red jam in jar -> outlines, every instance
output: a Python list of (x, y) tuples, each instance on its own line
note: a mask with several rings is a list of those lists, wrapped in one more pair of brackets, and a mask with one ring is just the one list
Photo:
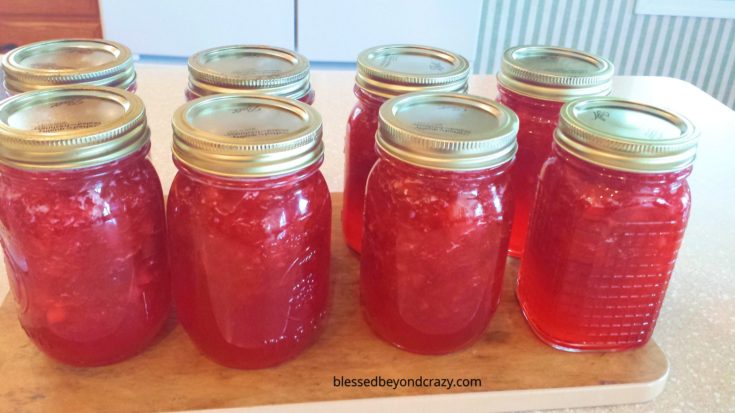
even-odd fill
[(325, 318), (328, 300), (330, 255), (331, 201), (326, 182), (318, 168), (323, 158), (321, 117), (310, 106), (291, 99), (230, 94), (210, 96), (192, 101), (178, 109), (174, 117), (174, 159), (179, 169), (171, 188), (168, 202), (169, 248), (177, 313), (183, 326), (197, 347), (209, 358), (228, 367), (250, 369), (270, 367), (295, 357), (316, 340)]
[(5, 77), (4, 83), (7, 93), (11, 95), (24, 92), (54, 87), (74, 85), (97, 86), (110, 86), (133, 92), (137, 90), (136, 75), (131, 50), (119, 43), (107, 40), (95, 39), (56, 39), (29, 44), (12, 50), (2, 59), (2, 67)]
[(259, 94), (291, 98), (312, 105), (316, 96), (310, 84), (310, 65), (307, 57), (290, 50), (271, 46), (249, 45), (234, 45), (208, 49), (194, 54), (188, 59), (189, 85), (185, 92), (186, 99), (190, 100), (214, 94), (222, 94), (241, 93), (254, 95)]
[(505, 51), (498, 76), (498, 101), (511, 108), (519, 116), (518, 152), (511, 172), (515, 197), (515, 210), (509, 252), (510, 256), (521, 257), (527, 230), (529, 216), (542, 165), (551, 154), (552, 138), (556, 127), (560, 110), (564, 102), (586, 96), (608, 95), (610, 91), (613, 66), (608, 60), (573, 49), (545, 46), (517, 46)]
[(697, 134), (689, 122), (676, 114), (642, 104), (613, 98), (596, 97), (567, 103), (562, 109), (559, 126), (554, 135), (553, 153), (543, 167), (520, 270), (517, 295), (525, 316), (536, 334), (545, 342), (557, 348), (572, 351), (619, 351), (643, 346), (650, 338), (657, 320), (689, 216), (691, 200), (687, 180), (696, 151)]
[(443, 354), (461, 349), (481, 337), (499, 303), (509, 238), (513, 205), (509, 171), (516, 149), (517, 117), (511, 110), (491, 100), (457, 93), (421, 92), (393, 98), (381, 107), (379, 132), (376, 137), (380, 157), (368, 178), (360, 278), (361, 303), (366, 320), (378, 336), (400, 348), (421, 354)]
[(0, 233), (11, 290), (17, 304), (20, 323), (36, 346), (54, 359), (76, 366), (93, 366), (117, 362), (138, 353), (155, 337), (170, 314), (170, 284), (167, 266), (164, 206), (160, 181), (147, 155), (151, 145), (142, 100), (120, 89), (76, 86), (23, 93), (0, 103)]
[(363, 220), (363, 207), (368, 174), (378, 158), (375, 146), (375, 136), (378, 125), (378, 112), (383, 102), (392, 97), (415, 91), (433, 91), (466, 92), (469, 73), (469, 63), (464, 57), (445, 50), (430, 47), (411, 45), (390, 45), (369, 48), (358, 55), (356, 84), (354, 90), (358, 100), (349, 117), (345, 142), (345, 166), (344, 199), (342, 214), (342, 226), (347, 245), (359, 254), (361, 247)]

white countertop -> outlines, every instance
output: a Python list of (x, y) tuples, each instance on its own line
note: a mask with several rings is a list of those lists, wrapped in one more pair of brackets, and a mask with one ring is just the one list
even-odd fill
[[(655, 77), (620, 77), (615, 79), (614, 94), (677, 110), (692, 120), (702, 133), (698, 157), (690, 181), (693, 194), (692, 214), (654, 337), (671, 361), (671, 371), (666, 390), (653, 402), (648, 404), (586, 409), (578, 411), (610, 412), (689, 411), (704, 412), (735, 411), (735, 112), (694, 86), (676, 79)], [(187, 77), (185, 66), (138, 64), (138, 94), (146, 104), (153, 142), (151, 154), (166, 193), (175, 173), (170, 156), (171, 133), (170, 118), (175, 108), (184, 102), (183, 93)], [(354, 73), (341, 71), (317, 71), (312, 74), (313, 87), (316, 91), (315, 107), (323, 116), (326, 153), (322, 169), (332, 192), (341, 192), (343, 185), (343, 143), (346, 120), (355, 100), (352, 90)], [(496, 95), (495, 79), (491, 76), (473, 76), (470, 83), (470, 93), (492, 97)], [(8, 292), (7, 279), (3, 275), (0, 279), (0, 298)]]

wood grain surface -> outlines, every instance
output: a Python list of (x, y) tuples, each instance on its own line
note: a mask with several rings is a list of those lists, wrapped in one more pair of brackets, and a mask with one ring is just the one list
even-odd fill
[[(644, 383), (651, 382), (665, 376), (668, 366), (665, 356), (653, 341), (639, 350), (620, 353), (568, 353), (552, 349), (537, 340), (525, 323), (515, 299), (513, 289), (518, 261), (510, 258), (506, 270), (505, 287), (500, 307), (482, 338), (472, 346), (462, 351), (446, 356), (422, 356), (401, 351), (375, 338), (361, 317), (357, 291), (358, 257), (349, 251), (343, 241), (339, 221), (342, 194), (333, 194), (334, 207), (331, 310), (327, 325), (317, 343), (297, 358), (276, 368), (254, 371), (243, 371), (224, 368), (208, 360), (196, 350), (181, 328), (173, 319), (154, 345), (134, 358), (112, 366), (93, 368), (73, 368), (56, 363), (37, 351), (18, 324), (12, 298), (5, 299), (0, 312), (0, 411), (46, 412), (63, 411), (83, 412), (102, 411), (144, 412), (197, 409), (413, 395), (520, 390)], [(386, 378), (481, 378), (482, 386), (474, 388), (361, 388), (334, 387), (332, 377), (371, 378), (379, 375)]]

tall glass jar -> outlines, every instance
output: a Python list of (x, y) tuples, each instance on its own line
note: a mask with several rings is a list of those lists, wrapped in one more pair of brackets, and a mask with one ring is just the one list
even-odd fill
[(2, 69), (5, 76), (4, 85), (9, 95), (23, 92), (70, 85), (109, 86), (135, 92), (137, 85), (132, 53), (126, 46), (113, 41), (97, 39), (56, 39), (29, 44), (12, 50), (2, 59)]
[(77, 86), (23, 93), (0, 103), (0, 241), (3, 246), (10, 287), (16, 302), (21, 325), (37, 347), (53, 358), (72, 365), (85, 366), (108, 364), (127, 358), (142, 350), (160, 330), (170, 311), (170, 290), (165, 247), (166, 236), (163, 197), (159, 178), (147, 156), (150, 148), (149, 134), (142, 100), (120, 89)]
[(310, 65), (308, 59), (302, 55), (290, 50), (270, 46), (250, 45), (234, 45), (208, 49), (192, 55), (188, 61), (189, 83), (185, 93), (187, 100), (214, 94), (243, 93), (248, 94), (262, 94), (296, 99), (308, 104), (314, 104), (315, 94), (310, 83)]
[(361, 249), (363, 218), (363, 207), (368, 174), (378, 158), (375, 147), (375, 135), (378, 125), (378, 111), (383, 102), (392, 97), (415, 91), (435, 91), (466, 92), (469, 73), (469, 63), (464, 57), (445, 50), (431, 47), (411, 45), (389, 45), (375, 47), (365, 50), (358, 56), (356, 84), (354, 90), (358, 100), (349, 117), (345, 142), (345, 166), (344, 199), (342, 214), (342, 226), (347, 245), (358, 253)]
[(323, 157), (321, 117), (311, 106), (290, 99), (264, 96), (214, 95), (192, 101), (177, 110), (173, 119), (174, 138), (173, 155), (179, 170), (172, 184), (168, 202), (169, 248), (177, 313), (183, 326), (197, 347), (209, 358), (228, 367), (250, 369), (269, 367), (293, 358), (315, 341), (326, 316), (329, 286), (331, 203), (326, 181), (318, 169)]
[(517, 117), (511, 110), (491, 100), (463, 94), (434, 92), (405, 95), (390, 100), (381, 107), (377, 141), (379, 159), (370, 174), (367, 185), (360, 281), (363, 312), (369, 324), (378, 336), (400, 348), (413, 352), (428, 354), (448, 353), (469, 345), (482, 335), (498, 305), (502, 286), (513, 208), (509, 169), (516, 150)]
[(542, 165), (551, 154), (551, 143), (561, 107), (566, 102), (580, 97), (606, 95), (610, 93), (613, 67), (610, 62), (600, 57), (572, 49), (546, 46), (517, 46), (505, 51), (497, 78), (499, 95), (498, 100), (515, 111), (520, 120), (518, 139), (519, 150), (511, 173), (516, 200), (509, 254), (516, 257), (521, 256), (528, 226), (528, 220)]
[(640, 347), (649, 340), (655, 326), (688, 219), (691, 202), (687, 179), (695, 156), (697, 135), (691, 124), (679, 115), (647, 105), (614, 98), (588, 98), (567, 104), (562, 108), (559, 126), (554, 135), (553, 153), (543, 167), (520, 270), (517, 294), (525, 316), (535, 332), (542, 340), (559, 349), (575, 351), (593, 350), (614, 351)]

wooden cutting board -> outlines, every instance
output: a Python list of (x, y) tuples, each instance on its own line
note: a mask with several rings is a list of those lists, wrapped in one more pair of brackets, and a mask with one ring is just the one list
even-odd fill
[[(47, 412), (61, 411), (78, 412), (114, 411), (141, 412), (260, 406), (259, 411), (373, 411), (379, 409), (431, 412), (449, 411), (482, 412), (632, 403), (650, 400), (662, 392), (668, 373), (668, 361), (654, 341), (639, 350), (620, 353), (568, 353), (552, 349), (535, 338), (522, 317), (512, 289), (519, 261), (508, 259), (502, 303), (481, 340), (466, 350), (443, 356), (421, 356), (399, 350), (375, 338), (361, 317), (357, 291), (358, 257), (345, 247), (339, 222), (342, 194), (334, 194), (331, 315), (318, 342), (299, 357), (276, 368), (254, 371), (242, 371), (223, 368), (205, 358), (194, 347), (173, 319), (157, 342), (137, 357), (112, 366), (93, 368), (73, 368), (56, 363), (37, 351), (18, 324), (12, 298), (6, 298), (0, 310), (0, 411)], [(376, 378), (481, 378), (481, 386), (469, 388), (401, 387), (335, 387), (334, 378)], [(262, 406), (296, 403), (288, 406)]]

